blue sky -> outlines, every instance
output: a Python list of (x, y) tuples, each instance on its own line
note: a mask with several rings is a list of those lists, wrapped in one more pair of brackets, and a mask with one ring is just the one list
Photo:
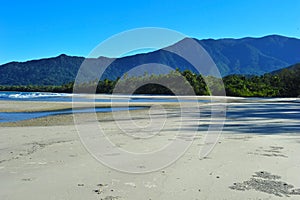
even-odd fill
[(258, 37), (270, 34), (277, 34), (300, 38), (300, 0), (230, 0), (166, 1), (162, 0), (142, 1), (87, 1), (61, 1), (56, 0), (46, 1), (20, 1), (1, 1), (0, 12), (0, 64), (12, 61), (21, 61), (56, 56), (62, 53), (73, 55), (87, 56), (91, 50), (104, 40), (113, 35), (129, 29), (145, 27), (161, 27), (175, 30), (189, 36), (201, 39), (206, 38), (239, 38), (248, 36)]

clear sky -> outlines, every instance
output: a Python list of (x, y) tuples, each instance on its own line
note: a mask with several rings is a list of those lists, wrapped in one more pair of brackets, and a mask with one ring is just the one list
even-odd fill
[(220, 0), (170, 1), (159, 0), (145, 1), (141, 0), (133, 1), (128, 0), (118, 1), (114, 0), (106, 1), (97, 0), (92, 1), (60, 0), (39, 1), (28, 0), (24, 1), (6, 0), (0, 0), (0, 64), (12, 61), (22, 61), (46, 57), (52, 57), (61, 54), (87, 56), (91, 50), (104, 40), (113, 35), (129, 29), (145, 27), (161, 27), (175, 30), (192, 37), (201, 39), (208, 38), (239, 38), (248, 36), (257, 37), (274, 34), (300, 38), (300, 0)]

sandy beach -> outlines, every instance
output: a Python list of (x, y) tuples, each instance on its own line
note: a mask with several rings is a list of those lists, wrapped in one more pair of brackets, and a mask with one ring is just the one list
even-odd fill
[[(273, 100), (263, 102), (246, 99), (237, 99), (226, 104), (226, 119), (222, 132), (211, 152), (203, 158), (199, 157), (199, 151), (209, 145), (206, 134), (208, 127), (219, 120), (212, 120), (209, 111), (212, 105), (201, 103), (197, 108), (188, 103), (189, 113), (182, 118), (182, 112), (177, 104), (156, 105), (149, 109), (117, 112), (117, 117), (111, 113), (90, 113), (78, 114), (76, 119), (82, 123), (74, 125), (74, 115), (58, 115), (10, 123), (0, 123), (0, 199), (6, 200), (29, 199), (68, 199), (139, 200), (144, 199), (148, 200), (217, 199), (300, 199), (300, 154), (300, 130), (299, 103), (291, 101)], [(147, 173), (128, 173), (113, 169), (103, 164), (92, 155), (82, 143), (82, 135), (78, 133), (79, 125), (89, 130), (93, 127), (94, 117), (116, 149), (120, 148), (130, 152), (147, 153), (152, 152), (174, 141), (175, 133), (177, 139), (191, 144), (187, 150), (177, 160), (158, 170)], [(0, 112), (13, 112), (51, 110), (71, 108), (71, 103), (44, 102), (20, 102), (9, 101), (1, 103)], [(151, 134), (151, 130), (143, 131), (148, 124), (155, 123), (159, 126), (161, 121), (165, 122), (159, 132), (146, 139), (147, 133)], [(148, 164), (135, 166), (137, 171), (146, 171)], [(124, 133), (123, 127), (131, 133), (138, 134), (133, 137)], [(120, 160), (125, 167), (130, 166), (131, 161)], [(103, 156), (113, 158), (119, 155), (112, 153)], [(132, 127), (132, 121), (139, 127)], [(158, 160), (168, 159), (162, 156)], [(138, 105), (147, 106), (146, 102)], [(153, 118), (149, 119), (149, 112)], [(106, 106), (102, 103), (97, 106)]]

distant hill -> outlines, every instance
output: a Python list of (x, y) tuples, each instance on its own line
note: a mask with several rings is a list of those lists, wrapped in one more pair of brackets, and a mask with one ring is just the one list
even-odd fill
[(288, 96), (299, 97), (300, 95), (300, 63), (288, 67), (280, 70), (277, 70), (270, 73), (272, 75), (278, 76), (281, 81), (282, 95), (284, 96)]
[[(278, 70), (276, 70), (272, 72), (269, 73), (275, 75), (280, 75), (285, 74), (283, 73), (290, 71), (288, 72), (294, 73), (300, 76), (300, 63), (296, 63), (298, 64), (295, 64), (291, 66)], [(300, 80), (300, 77), (299, 78)]]
[[(261, 75), (267, 73), (287, 67), (296, 63), (300, 63), (300, 39), (284, 37), (284, 36), (273, 35), (265, 37), (257, 38), (227, 39), (212, 40), (214, 39), (197, 40), (211, 56), (215, 62), (222, 76), (233, 74)], [(60, 85), (74, 81), (81, 64), (86, 58), (82, 57), (68, 56), (63, 54), (57, 57), (23, 62), (12, 62), (0, 66), (0, 85)], [(102, 78), (115, 79), (134, 67), (142, 64), (153, 63), (157, 63), (169, 66), (175, 69), (177, 68), (182, 71), (186, 69), (194, 71), (193, 67), (184, 59), (176, 55), (164, 50), (158, 50), (153, 52), (125, 57), (116, 59), (107, 70)], [(86, 62), (96, 68), (99, 68), (112, 59), (101, 57), (97, 59), (87, 59)], [(157, 74), (169, 72), (159, 68), (154, 68), (149, 72)], [(185, 44), (185, 39), (173, 45), (186, 45), (188, 49), (188, 44)]]

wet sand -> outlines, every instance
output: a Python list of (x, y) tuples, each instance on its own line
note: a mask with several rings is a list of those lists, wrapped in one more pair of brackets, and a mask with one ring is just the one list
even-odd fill
[[(200, 116), (196, 114), (197, 109), (193, 109), (184, 119), (184, 124), (180, 124), (180, 111), (177, 104), (166, 104), (163, 111), (160, 106), (152, 110), (152, 114), (160, 123), (167, 115), (167, 120), (161, 132), (148, 139), (128, 136), (121, 129), (116, 122), (116, 117), (110, 113), (97, 113), (97, 120), (111, 142), (117, 147), (133, 152), (145, 153), (153, 151), (174, 140), (174, 133), (181, 140), (188, 141), (192, 140), (192, 144), (184, 154), (178, 160), (167, 167), (154, 172), (142, 174), (133, 174), (121, 172), (107, 167), (94, 158), (85, 148), (81, 141), (72, 115), (53, 116), (14, 123), (2, 123), (0, 129), (0, 199), (120, 199), (150, 199), (154, 200), (167, 199), (288, 199), (300, 199), (300, 179), (299, 175), (300, 167), (300, 160), (299, 156), (300, 148), (300, 129), (299, 104), (272, 100), (263, 104), (253, 101), (245, 100), (249, 103), (229, 103), (227, 107), (227, 117), (223, 131), (214, 149), (205, 158), (199, 158), (199, 151), (204, 147), (209, 145), (205, 139), (207, 129), (211, 123), (219, 123), (210, 119), (209, 111), (210, 104), (200, 104)], [(70, 107), (70, 103), (6, 102), (1, 104), (0, 111), (29, 111), (64, 109)], [(148, 109), (136, 111), (131, 111), (130, 119), (127, 112), (118, 112), (117, 117), (122, 126), (130, 128), (132, 120), (140, 127), (144, 127), (151, 122)], [(83, 126), (89, 127), (90, 121), (96, 117), (92, 114), (79, 114), (76, 118), (81, 120)], [(132, 128), (132, 133), (141, 133), (143, 128), (137, 129)], [(148, 166), (138, 165), (137, 171)], [(197, 130), (195, 137), (190, 136)], [(110, 157), (117, 156), (111, 153)], [(187, 105), (193, 107), (191, 103)]]

